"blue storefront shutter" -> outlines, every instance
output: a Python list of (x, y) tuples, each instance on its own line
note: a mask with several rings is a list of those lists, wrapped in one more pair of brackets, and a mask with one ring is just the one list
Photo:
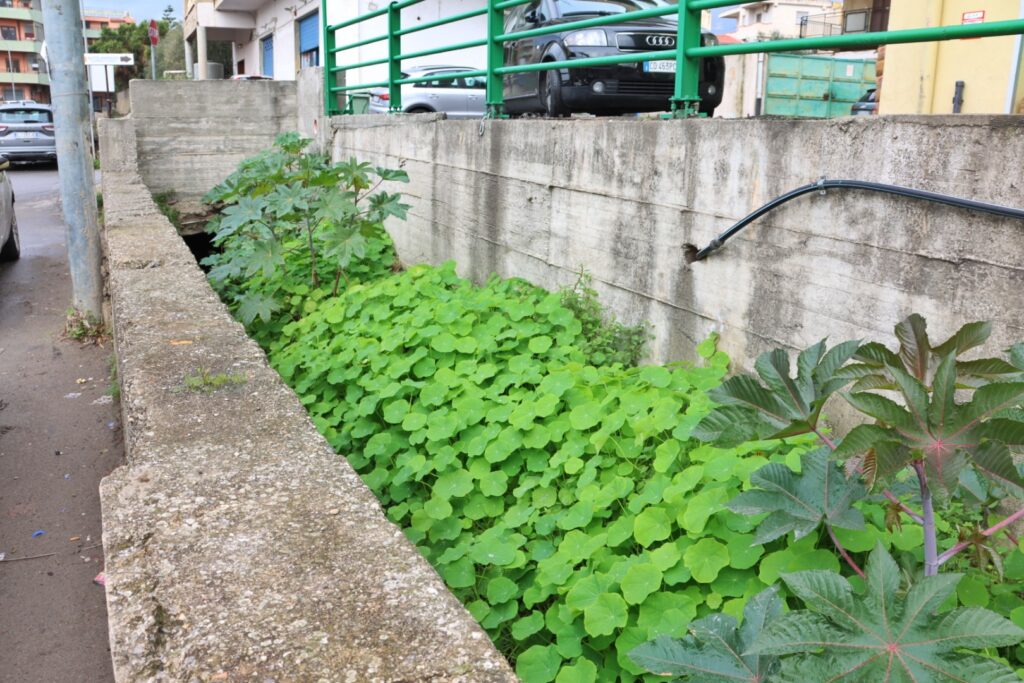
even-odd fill
[(273, 50), (273, 36), (269, 36), (261, 40), (262, 50), (262, 75), (273, 77), (274, 73), (273, 64), (274, 59)]
[(302, 53), (313, 50), (319, 49), (319, 13), (315, 12), (299, 21), (299, 52)]

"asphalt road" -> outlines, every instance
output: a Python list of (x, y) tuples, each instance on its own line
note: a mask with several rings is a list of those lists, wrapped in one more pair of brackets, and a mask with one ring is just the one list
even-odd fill
[(113, 680), (108, 643), (104, 590), (92, 581), (102, 569), (101, 527), (98, 493), (98, 481), (123, 461), (123, 452), (117, 406), (108, 395), (112, 346), (83, 346), (62, 336), (71, 290), (64, 243), (64, 229), (58, 205), (58, 176), (54, 167), (18, 167), (8, 172), (14, 187), (23, 255), (18, 262), (0, 264), (0, 555), (0, 683), (105, 683)]

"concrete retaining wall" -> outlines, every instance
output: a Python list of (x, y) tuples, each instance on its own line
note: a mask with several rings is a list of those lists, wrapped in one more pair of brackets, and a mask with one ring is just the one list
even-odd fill
[[(136, 167), (137, 120), (104, 120), (101, 126), (106, 249), (128, 463), (103, 480), (101, 492), (111, 650), (116, 681), (313, 681), (516, 681), (490, 641), (401, 531), (385, 518), (375, 497), (315, 430), (299, 400), (268, 365), (265, 356), (222, 305), (172, 226), (159, 214)], [(230, 376), (228, 385), (204, 390), (188, 389), (186, 377)]]
[(926, 315), (935, 337), (948, 334), (966, 320), (994, 320), (993, 350), (1024, 337), (1024, 222), (868, 192), (832, 191), (827, 196), (807, 195), (760, 219), (706, 261), (687, 266), (684, 245), (703, 245), (744, 215), (780, 194), (824, 176), (886, 182), (1024, 208), (1024, 117), (869, 117), (828, 121), (752, 120), (638, 121), (621, 119), (488, 121), (483, 123), (446, 121), (427, 115), (396, 117), (334, 117), (334, 157), (354, 156), (383, 166), (404, 163), (412, 181), (404, 190), (412, 208), (408, 221), (389, 224), (401, 257), (407, 263), (455, 260), (463, 274), (483, 281), (491, 272), (524, 278), (550, 288), (573, 282), (580, 266), (592, 273), (604, 301), (626, 321), (650, 320), (656, 335), (651, 356), (658, 361), (693, 358), (695, 345), (714, 329), (722, 334), (722, 348), (748, 368), (757, 354), (773, 346), (804, 347), (821, 339), (872, 338), (892, 342), (892, 325), (912, 311)]
[(277, 134), (296, 130), (297, 122), (296, 86), (294, 82), (258, 81), (168, 81), (134, 80), (130, 89), (131, 115), (135, 128), (138, 167), (144, 183), (154, 194), (172, 191), (185, 200), (201, 197), (236, 168), (239, 162), (271, 146)]

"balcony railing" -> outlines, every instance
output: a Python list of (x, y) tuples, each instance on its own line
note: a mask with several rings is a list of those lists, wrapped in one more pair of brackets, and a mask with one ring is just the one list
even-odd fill
[[(800, 38), (831, 36), (848, 34), (865, 33), (872, 31), (884, 31), (886, 26), (874, 26), (884, 13), (869, 9), (859, 9), (841, 12), (837, 12), (806, 16), (801, 18), (800, 25)], [(884, 14), (888, 14), (887, 9)]]

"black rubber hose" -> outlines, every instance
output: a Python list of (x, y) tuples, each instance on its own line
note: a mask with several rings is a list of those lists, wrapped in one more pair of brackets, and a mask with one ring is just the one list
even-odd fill
[(944, 204), (965, 209), (983, 212), (1003, 217), (1015, 218), (1024, 220), (1024, 210), (900, 186), (856, 180), (828, 180), (823, 178), (817, 182), (799, 187), (774, 199), (743, 218), (721, 234), (693, 256), (692, 261), (700, 261), (719, 248), (729, 239), (753, 221), (779, 206), (795, 198), (811, 192), (833, 189), (851, 189), (875, 191)]

